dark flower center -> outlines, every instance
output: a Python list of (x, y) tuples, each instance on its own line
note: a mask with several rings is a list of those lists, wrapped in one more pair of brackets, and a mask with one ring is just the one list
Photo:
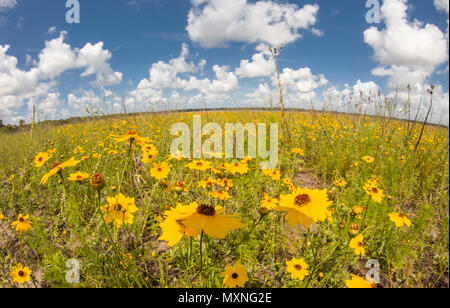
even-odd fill
[(236, 279), (240, 276), (236, 273), (233, 273), (232, 276), (233, 279)]
[(372, 190), (372, 192), (376, 194), (377, 192), (378, 194), (378, 189), (375, 187), (373, 187)]
[(200, 167), (201, 166), (203, 166), (203, 163), (201, 162), (197, 162), (196, 165)]
[(20, 219), (19, 217), (19, 222), (23, 223), (25, 221), (23, 217), (21, 217)]
[(301, 271), (302, 270), (302, 266), (299, 264), (297, 264), (294, 266), (296, 270)]
[(311, 202), (311, 199), (309, 195), (307, 194), (299, 194), (295, 199), (295, 203), (296, 205), (301, 207), (305, 205), (310, 202)]
[(125, 208), (120, 204), (116, 204), (116, 209), (117, 211), (121, 211)]
[(214, 216), (215, 214), (215, 208), (211, 206), (207, 205), (201, 205), (197, 208), (197, 212), (200, 214), (207, 216)]
[(51, 167), (51, 169), (53, 169), (57, 167), (62, 163), (59, 162), (54, 162)]
[(26, 275), (25, 274), (23, 271), (19, 271), (18, 274), (21, 278), (22, 277)]

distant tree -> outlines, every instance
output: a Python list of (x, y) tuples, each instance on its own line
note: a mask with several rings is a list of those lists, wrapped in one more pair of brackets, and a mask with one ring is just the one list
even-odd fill
[(0, 127), (4, 127), (3, 120), (0, 119)]
[(25, 125), (25, 121), (22, 119), (20, 120), (19, 121), (19, 126), (22, 127)]

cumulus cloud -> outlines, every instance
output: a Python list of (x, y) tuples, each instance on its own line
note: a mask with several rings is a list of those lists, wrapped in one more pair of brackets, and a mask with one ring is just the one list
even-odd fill
[(270, 53), (267, 48), (266, 50), (259, 53), (254, 54), (251, 60), (241, 60), (240, 65), (235, 71), (235, 74), (241, 78), (246, 78), (267, 77), (273, 75), (275, 70), (275, 66), (272, 58)]
[[(169, 60), (169, 62), (160, 61), (153, 64), (149, 71), (149, 78), (142, 79), (139, 83), (136, 89), (130, 92), (133, 100), (138, 103), (155, 102), (168, 102), (167, 98), (163, 96), (163, 90), (174, 89), (181, 89), (187, 91), (196, 90), (200, 92), (196, 99), (204, 99), (212, 101), (216, 98), (223, 99), (223, 95), (238, 88), (238, 79), (234, 73), (229, 71), (227, 66), (213, 65), (213, 71), (216, 78), (212, 80), (208, 78), (199, 79), (192, 74), (203, 70), (207, 60), (201, 60), (196, 65), (193, 61), (188, 62), (187, 59), (189, 52), (187, 44), (183, 44), (181, 53), (179, 57)], [(176, 96), (171, 99), (178, 99)]]
[[(186, 28), (191, 40), (200, 44), (204, 47), (208, 48), (224, 46), (232, 42), (257, 43), (263, 42), (272, 45), (281, 45), (291, 43), (302, 37), (299, 30), (308, 30), (316, 23), (319, 6), (308, 4), (300, 8), (295, 4), (282, 4), (272, 1), (258, 1), (255, 3), (251, 3), (246, 0), (190, 0), (193, 6), (188, 15), (188, 24)], [(314, 34), (318, 34), (316, 29)]]
[[(314, 75), (309, 67), (296, 69), (286, 68), (281, 72), (280, 77), (283, 89), (284, 103), (286, 107), (301, 107), (305, 104), (310, 104), (310, 101), (316, 98), (316, 90), (328, 84), (328, 81), (324, 75)], [(253, 92), (246, 94), (245, 103), (250, 105), (266, 107), (270, 105), (275, 106), (279, 105), (280, 96), (278, 86), (278, 79), (273, 75), (271, 79), (272, 81), (272, 86), (270, 86), (264, 82), (259, 84), (257, 89)]]
[(81, 49), (74, 49), (68, 44), (64, 42), (65, 36), (67, 33), (63, 31), (58, 38), (46, 42), (44, 48), (39, 55), (39, 60), (38, 69), (47, 77), (52, 79), (58, 76), (64, 72), (73, 69), (84, 68), (85, 70), (81, 75), (81, 77), (92, 75), (96, 75), (95, 86), (108, 86), (121, 83), (122, 79), (122, 73), (113, 71), (113, 70), (108, 62), (112, 56), (108, 50), (103, 49), (103, 42), (99, 42), (94, 45), (88, 43)]
[(277, 93), (266, 83), (260, 83), (257, 88), (254, 92), (248, 93), (244, 96), (246, 97), (245, 104), (249, 105), (254, 106), (270, 107), (271, 104), (274, 105), (274, 98), (276, 97), (278, 101), (278, 98)]
[(181, 53), (179, 57), (172, 59), (167, 63), (163, 61), (158, 62), (153, 64), (149, 71), (150, 77), (149, 79), (144, 79), (138, 84), (138, 89), (151, 88), (162, 89), (177, 88), (181, 87), (181, 80), (178, 74), (191, 73), (196, 72), (199, 68), (201, 71), (206, 63), (206, 60), (201, 60), (197, 67), (193, 62), (187, 62), (186, 58), (189, 56), (189, 52), (187, 44), (183, 43)]
[(0, 11), (13, 8), (14, 7), (17, 5), (17, 0), (0, 0)]
[(436, 8), (440, 11), (443, 11), (449, 14), (449, 0), (434, 0), (434, 4)]
[(207, 78), (201, 79), (191, 76), (189, 80), (182, 80), (182, 87), (186, 90), (198, 90), (203, 93), (211, 95), (228, 93), (237, 89), (238, 87), (238, 79), (233, 73), (228, 71), (230, 69), (226, 66), (213, 65), (213, 71), (215, 72), (216, 78), (215, 80), (211, 80)]
[[(308, 98), (312, 94), (314, 90), (327, 84), (328, 81), (323, 74), (317, 76), (313, 74), (310, 68), (307, 67), (296, 70), (289, 68), (285, 68), (280, 75), (282, 86), (292, 90), (296, 93), (302, 96), (302, 98)], [(278, 81), (273, 78), (273, 84), (276, 85)]]
[(382, 16), (386, 26), (385, 29), (380, 30), (375, 27), (371, 27), (364, 32), (364, 41), (374, 49), (374, 59), (379, 62), (381, 66), (373, 70), (372, 73), (379, 76), (389, 76), (389, 85), (392, 89), (397, 86), (405, 88), (407, 84), (423, 83), (427, 77), (431, 75), (440, 65), (448, 61), (448, 43), (444, 33), (436, 26), (432, 24), (424, 24), (417, 20), (410, 22), (407, 15), (407, 0), (385, 0), (381, 8)]
[(16, 121), (18, 110), (26, 103), (30, 106), (36, 104), (40, 112), (47, 114), (47, 118), (52, 119), (61, 114), (60, 104), (62, 100), (58, 91), (53, 90), (57, 84), (56, 78), (64, 72), (73, 69), (85, 69), (81, 76), (95, 75), (96, 79), (93, 85), (100, 86), (112, 85), (122, 82), (122, 73), (114, 72), (108, 62), (111, 57), (111, 53), (103, 48), (102, 41), (94, 45), (88, 43), (81, 49), (75, 49), (63, 41), (66, 32), (62, 32), (58, 38), (45, 42), (45, 48), (40, 52), (38, 61), (33, 62), (31, 56), (26, 56), (26, 67), (34, 63), (34, 67), (28, 70), (23, 70), (18, 67), (18, 61), (16, 57), (6, 54), (11, 46), (5, 45), (0, 45), (0, 117), (5, 121)]

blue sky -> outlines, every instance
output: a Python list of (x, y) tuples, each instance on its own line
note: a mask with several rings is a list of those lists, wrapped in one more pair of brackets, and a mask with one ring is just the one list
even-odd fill
[(29, 120), (31, 105), (36, 104), (42, 118), (54, 119), (82, 115), (85, 103), (101, 104), (103, 88), (117, 113), (121, 110), (118, 97), (125, 97), (128, 109), (147, 110), (175, 104), (181, 108), (234, 106), (267, 106), (270, 97), (277, 101), (272, 59), (267, 51), (269, 46), (284, 46), (279, 63), (287, 104), (294, 107), (307, 107), (311, 98), (319, 109), (327, 97), (333, 97), (337, 108), (342, 105), (338, 102), (353, 92), (369, 96), (380, 91), (387, 96), (392, 95), (397, 87), (399, 99), (406, 97), (406, 84), (413, 85), (413, 106), (418, 105), (421, 96), (431, 84), (437, 85), (435, 113), (448, 115), (448, 0), (380, 0), (381, 23), (369, 24), (366, 20), (366, 1), (347, 0), (275, 1), (223, 0), (80, 0), (80, 24), (67, 24), (65, 0), (0, 0), (0, 119), (6, 122), (16, 122), (20, 119)]

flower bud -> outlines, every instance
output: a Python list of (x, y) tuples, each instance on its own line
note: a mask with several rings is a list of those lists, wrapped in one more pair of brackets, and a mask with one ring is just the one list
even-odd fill
[(105, 184), (105, 181), (102, 175), (98, 173), (95, 173), (91, 179), (90, 185), (96, 190), (99, 191), (104, 188)]

